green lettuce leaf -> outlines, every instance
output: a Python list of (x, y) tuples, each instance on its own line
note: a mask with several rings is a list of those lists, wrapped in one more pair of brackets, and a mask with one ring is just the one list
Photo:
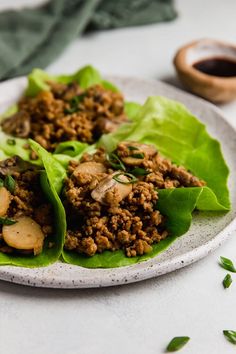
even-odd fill
[(163, 156), (169, 158), (178, 165), (182, 165), (194, 174), (207, 182), (207, 188), (203, 188), (197, 207), (200, 210), (230, 210), (229, 192), (227, 186), (227, 182), (229, 170), (224, 160), (219, 142), (211, 137), (207, 132), (205, 126), (180, 103), (163, 97), (150, 97), (137, 113), (134, 123), (128, 123), (123, 125), (114, 133), (102, 136), (98, 145), (103, 146), (109, 151), (113, 150), (119, 141), (126, 140), (132, 140), (155, 145)]
[(189, 229), (191, 225), (192, 219), (192, 213), (196, 207), (205, 187), (192, 187), (190, 188), (185, 188), (167, 189), (159, 190), (158, 192), (159, 200), (158, 198), (157, 208), (161, 213), (167, 217), (166, 224), (167, 229), (170, 235), (178, 237), (186, 233)]
[(42, 70), (40, 69), (35, 69), (29, 74), (28, 79), (28, 86), (25, 92), (26, 96), (34, 97), (36, 95), (41, 91), (46, 91), (50, 90), (50, 86), (47, 83), (47, 81), (55, 81), (55, 82), (68, 84), (72, 82), (76, 82), (84, 89), (86, 89), (93, 85), (99, 84), (106, 88), (111, 90), (117, 92), (118, 90), (113, 84), (105, 80), (103, 80), (100, 74), (96, 69), (89, 65), (88, 65), (75, 72), (74, 74), (68, 75), (59, 75), (61, 76), (50, 75)]
[(135, 120), (138, 115), (138, 113), (141, 107), (142, 107), (139, 103), (133, 102), (125, 102), (125, 112), (127, 116), (128, 116), (131, 121)]
[(39, 92), (44, 91), (48, 91), (50, 90), (50, 86), (47, 83), (47, 81), (54, 80), (54, 77), (52, 76), (40, 69), (36, 68), (28, 75), (28, 85), (25, 91), (25, 95), (28, 96), (32, 97), (36, 96)]
[[(30, 151), (24, 148), (24, 145), (28, 143), (29, 142), (25, 139), (17, 138), (13, 138), (12, 136), (8, 135), (1, 131), (1, 127), (0, 130), (0, 159), (2, 159), (16, 155), (20, 156), (23, 159), (29, 161), (30, 159)], [(0, 116), (0, 121), (12, 115), (17, 112), (18, 108), (17, 109), (17, 104), (14, 104), (7, 109), (5, 113)], [(34, 163), (38, 164), (39, 162), (31, 161)]]
[(29, 142), (31, 147), (37, 154), (42, 162), (44, 167), (47, 174), (47, 176), (51, 186), (53, 186), (53, 190), (54, 190), (59, 194), (63, 186), (63, 182), (66, 176), (66, 171), (64, 167), (54, 158), (52, 154), (48, 152), (40, 145), (36, 142), (30, 139), (29, 138)]
[(79, 160), (85, 152), (90, 153), (94, 153), (96, 150), (96, 145), (90, 145), (76, 141), (68, 141), (62, 143), (58, 145), (53, 155), (56, 160), (64, 167), (67, 168), (69, 161), (73, 159), (74, 160)]
[(176, 240), (176, 236), (169, 236), (164, 240), (159, 243), (154, 245), (153, 250), (151, 253), (142, 256), (129, 258), (125, 256), (124, 252), (120, 250), (112, 252), (108, 251), (105, 251), (101, 254), (95, 254), (94, 256), (90, 257), (83, 255), (78, 254), (74, 252), (63, 250), (62, 255), (65, 262), (71, 264), (76, 265), (87, 268), (114, 268), (118, 267), (127, 266), (147, 260), (157, 255), (162, 252), (166, 249)]
[(18, 107), (17, 104), (15, 104), (11, 105), (2, 115), (1, 114), (0, 121), (3, 119), (8, 117), (12, 115), (18, 111)]
[(59, 144), (55, 150), (55, 154), (63, 154), (67, 155), (71, 157), (74, 157), (82, 153), (88, 146), (88, 144), (76, 141), (66, 141), (68, 142), (63, 142)]
[[(16, 138), (6, 134), (1, 131), (0, 132), (0, 148), (1, 152), (0, 153), (4, 159), (5, 158), (10, 157), (14, 155), (17, 155), (23, 159), (30, 162), (35, 164), (40, 165), (42, 164), (40, 160), (31, 160), (30, 157), (30, 150), (24, 148), (25, 144), (29, 144), (27, 139)], [(14, 142), (14, 143), (11, 142), (15, 141)]]
[(102, 80), (101, 83), (101, 84), (105, 89), (115, 92), (119, 92), (119, 90), (115, 85), (110, 82), (106, 80)]

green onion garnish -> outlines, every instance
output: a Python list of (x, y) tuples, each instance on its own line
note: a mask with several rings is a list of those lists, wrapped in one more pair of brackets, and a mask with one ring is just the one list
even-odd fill
[(9, 218), (4, 218), (0, 217), (0, 224), (3, 225), (12, 225), (16, 223), (17, 221), (14, 220)]
[(0, 178), (0, 187), (3, 187), (4, 185), (4, 180)]
[(11, 146), (16, 145), (16, 143), (15, 139), (7, 139), (7, 144), (9, 145), (13, 145)]
[(223, 330), (223, 332), (224, 336), (228, 339), (227, 340), (233, 344), (236, 344), (236, 331), (228, 330)]
[(140, 149), (134, 146), (128, 146), (128, 149), (131, 151), (135, 150), (139, 150)]
[(75, 108), (76, 107), (72, 108), (68, 108), (64, 109), (64, 113), (67, 114), (72, 114), (78, 111), (77, 107)]
[(64, 113), (69, 114), (71, 114), (77, 112), (79, 109), (79, 105), (83, 100), (86, 95), (86, 93), (83, 93), (77, 96), (75, 96), (69, 101), (70, 105), (70, 108), (64, 110)]
[(139, 159), (143, 159), (144, 157), (144, 153), (139, 153), (131, 155), (131, 157)]
[(230, 259), (224, 257), (220, 257), (220, 263), (221, 267), (222, 267), (227, 270), (231, 272), (232, 272), (236, 273), (236, 271), (235, 267), (233, 263)]
[(223, 280), (223, 284), (224, 288), (229, 288), (232, 283), (232, 278), (230, 274), (227, 274)]
[(10, 193), (13, 193), (14, 192), (16, 183), (14, 179), (11, 175), (7, 175), (5, 178), (4, 182), (4, 186), (7, 188)]
[(120, 169), (124, 171), (126, 170), (126, 169), (123, 163), (115, 153), (111, 153), (107, 155), (107, 159), (110, 165), (115, 169)]
[(73, 106), (77, 105), (82, 102), (85, 96), (85, 93), (83, 93), (77, 96), (75, 96), (70, 100), (70, 104)]
[(150, 174), (151, 172), (143, 168), (141, 168), (137, 167), (130, 171), (130, 173), (136, 176), (144, 176)]
[[(120, 172), (113, 176), (113, 179), (122, 184), (132, 184), (137, 182), (138, 181), (136, 177), (133, 175), (129, 173), (124, 172)], [(128, 181), (121, 180), (119, 177), (121, 176), (126, 176), (130, 178), (130, 180)]]
[(183, 347), (183, 346), (187, 344), (187, 343), (190, 339), (190, 338), (185, 336), (183, 337), (175, 337), (171, 340), (166, 349), (167, 352), (173, 352), (177, 351)]

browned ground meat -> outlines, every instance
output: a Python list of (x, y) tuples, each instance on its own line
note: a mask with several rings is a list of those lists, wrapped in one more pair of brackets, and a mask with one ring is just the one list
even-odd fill
[[(6, 218), (13, 220), (20, 217), (29, 217), (35, 221), (40, 227), (45, 237), (51, 235), (53, 230), (53, 212), (51, 204), (48, 203), (40, 187), (40, 176), (38, 170), (25, 170), (28, 163), (22, 162), (24, 161), (19, 158), (14, 157), (0, 162), (0, 179), (1, 183), (0, 188), (3, 188), (2, 184), (10, 174), (14, 182), (14, 189), (12, 190), (7, 189), (10, 194), (10, 204), (5, 214), (0, 216), (4, 219)], [(16, 252), (17, 250), (7, 245), (3, 239), (2, 230), (3, 225), (0, 222), (0, 251), (6, 253)], [(1, 173), (2, 172), (8, 172), (8, 168), (10, 173)]]
[[(80, 162), (71, 161), (68, 170), (68, 177), (65, 182), (64, 195), (64, 201), (68, 222), (68, 229), (66, 237), (65, 248), (69, 250), (74, 250), (80, 253), (92, 256), (96, 253), (100, 253), (106, 250), (113, 250), (123, 249), (128, 257), (145, 254), (152, 250), (152, 244), (160, 241), (169, 235), (165, 229), (165, 219), (156, 208), (158, 197), (158, 188), (170, 188), (196, 186), (201, 186), (206, 183), (200, 180), (182, 167), (178, 167), (160, 156), (154, 146), (129, 142), (122, 142), (118, 146), (115, 152), (108, 158), (104, 150), (100, 149), (93, 155), (84, 154)], [(130, 173), (136, 178), (135, 183), (129, 183), (130, 176), (125, 173)]]
[(51, 91), (43, 91), (33, 98), (29, 97), (23, 97), (19, 103), (19, 112), (8, 118), (2, 122), (2, 129), (7, 133), (17, 137), (28, 138), (32, 138), (49, 151), (53, 151), (60, 142), (67, 141), (76, 140), (90, 144), (96, 141), (101, 135), (115, 130), (119, 125), (127, 120), (124, 110), (124, 100), (121, 94), (106, 89), (99, 85), (91, 86), (88, 90), (83, 90), (75, 83), (67, 85), (50, 82), (51, 87)]

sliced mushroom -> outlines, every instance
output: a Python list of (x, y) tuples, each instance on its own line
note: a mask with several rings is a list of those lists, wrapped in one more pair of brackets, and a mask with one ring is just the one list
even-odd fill
[(9, 191), (4, 187), (0, 187), (0, 217), (1, 217), (5, 216), (7, 212), (10, 205), (11, 199), (11, 195)]
[(128, 148), (132, 148), (130, 150), (130, 156), (124, 157), (121, 158), (124, 163), (128, 165), (134, 166), (138, 166), (142, 164), (143, 160), (142, 158), (136, 158), (135, 156), (131, 156), (137, 154), (142, 154), (143, 153), (145, 157), (149, 157), (147, 158), (153, 157), (157, 154), (157, 150), (155, 146), (151, 145), (134, 142), (125, 141), (127, 142), (123, 142), (118, 145), (118, 149), (119, 149), (119, 145), (124, 145)]
[[(141, 152), (145, 153), (146, 155), (151, 156), (156, 155), (157, 151), (156, 147), (153, 145), (149, 144), (145, 144), (132, 141), (123, 141), (125, 142), (121, 142), (118, 146), (119, 148), (119, 145), (125, 145), (127, 147), (132, 147), (140, 151)], [(134, 149), (133, 151), (135, 151)]]
[(27, 138), (29, 136), (30, 130), (30, 117), (27, 113), (23, 111), (19, 111), (13, 115), (3, 120), (1, 124), (3, 131), (8, 134), (23, 138)]
[[(116, 189), (118, 193), (118, 197), (117, 201), (119, 202), (125, 198), (132, 190), (132, 184), (126, 184), (120, 183), (114, 179), (112, 178), (120, 172), (118, 171), (114, 172), (114, 173), (103, 179), (91, 193), (92, 198), (97, 201), (103, 204), (106, 204), (106, 193), (108, 192)], [(124, 182), (129, 182), (129, 178), (124, 175), (119, 175), (119, 179)]]
[(41, 228), (39, 224), (35, 222), (32, 218), (23, 216), (13, 219), (17, 222), (12, 225), (4, 225), (2, 229), (2, 235), (5, 242), (10, 246), (16, 249), (21, 250), (30, 250), (36, 255), (40, 254), (42, 251), (44, 239), (44, 235)]
[(23, 172), (29, 170), (39, 170), (42, 168), (29, 162), (25, 161), (18, 156), (13, 156), (13, 157), (6, 159), (0, 162), (0, 173), (5, 176), (8, 175), (10, 175), (15, 172)]
[(101, 117), (97, 119), (96, 124), (94, 130), (94, 134), (96, 137), (100, 137), (101, 135), (101, 134), (114, 132), (124, 121), (118, 120), (111, 120), (107, 118)]
[(106, 173), (106, 168), (102, 163), (94, 162), (90, 161), (92, 162), (86, 162), (82, 163), (74, 170), (74, 174), (82, 173), (87, 174), (93, 174), (91, 175), (102, 173)]

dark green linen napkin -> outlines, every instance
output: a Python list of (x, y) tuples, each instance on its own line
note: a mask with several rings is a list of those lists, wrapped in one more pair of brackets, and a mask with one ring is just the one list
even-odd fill
[(7, 11), (0, 13), (0, 80), (1, 80), (29, 73), (34, 67), (44, 68), (54, 60), (73, 39), (82, 33), (89, 30), (95, 30), (133, 26), (155, 23), (163, 21), (169, 21), (175, 18), (176, 14), (172, 0), (53, 0), (37, 8), (29, 8), (16, 11)]

